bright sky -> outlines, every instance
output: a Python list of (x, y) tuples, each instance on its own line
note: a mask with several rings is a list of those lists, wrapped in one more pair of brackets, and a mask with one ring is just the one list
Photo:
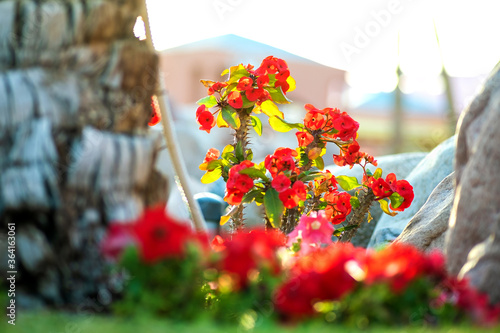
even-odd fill
[(155, 47), (159, 50), (170, 48), (200, 40), (227, 34), (234, 34), (276, 47), (323, 64), (349, 71), (348, 82), (353, 85), (368, 86), (376, 84), (389, 90), (395, 85), (395, 72), (398, 56), (398, 32), (400, 64), (402, 71), (409, 76), (420, 77), (433, 76), (439, 73), (441, 64), (434, 31), (433, 19), (436, 23), (446, 68), (451, 76), (473, 76), (488, 73), (500, 59), (500, 45), (498, 41), (500, 29), (500, 1), (496, 0), (315, 0), (308, 1), (299, 0), (147, 0), (150, 20)]

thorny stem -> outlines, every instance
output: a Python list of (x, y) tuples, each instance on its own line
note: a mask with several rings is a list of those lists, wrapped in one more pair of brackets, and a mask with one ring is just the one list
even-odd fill
[(339, 236), (339, 242), (350, 242), (357, 232), (363, 222), (364, 218), (369, 211), (371, 204), (375, 201), (375, 196), (371, 188), (368, 188), (359, 192), (359, 201), (360, 205), (359, 208), (355, 209), (350, 217), (347, 221), (347, 226), (355, 226), (354, 228), (343, 232), (341, 236)]
[[(248, 133), (251, 119), (250, 115), (251, 109), (238, 109), (238, 114), (241, 124), (239, 128), (235, 129), (234, 138), (234, 144), (235, 150), (239, 142), (241, 144), (243, 160), (247, 160)], [(240, 204), (237, 209), (235, 213), (231, 216), (232, 226), (235, 232), (236, 231), (244, 227), (244, 216), (243, 212), (244, 208), (243, 204)]]

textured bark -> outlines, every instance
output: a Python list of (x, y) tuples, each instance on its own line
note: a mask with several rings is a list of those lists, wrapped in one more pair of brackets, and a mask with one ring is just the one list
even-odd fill
[(17, 304), (22, 307), (35, 304), (26, 300), (38, 299), (37, 304), (78, 307), (89, 301), (100, 308), (109, 304), (119, 286), (108, 274), (107, 265), (98, 249), (109, 223), (125, 223), (137, 217), (146, 206), (166, 201), (166, 181), (153, 167), (162, 138), (149, 136), (147, 124), (151, 114), (151, 96), (156, 93), (158, 56), (133, 35), (133, 27), (142, 7), (140, 0), (0, 0), (0, 157), (0, 225), (3, 234), (7, 223), (15, 223), (17, 232)]

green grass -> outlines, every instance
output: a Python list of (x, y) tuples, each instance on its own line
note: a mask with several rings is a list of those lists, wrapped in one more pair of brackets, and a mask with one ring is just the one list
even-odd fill
[(0, 325), (0, 332), (33, 333), (141, 333), (218, 333), (234, 332), (287, 333), (293, 332), (302, 333), (310, 332), (319, 333), (336, 332), (341, 333), (354, 332), (415, 333), (426, 332), (449, 333), (484, 332), (500, 332), (500, 326), (488, 329), (466, 326), (440, 327), (436, 328), (422, 327), (373, 327), (363, 330), (356, 330), (352, 328), (335, 325), (322, 324), (317, 322), (293, 326), (286, 326), (257, 321), (254, 329), (248, 331), (236, 326), (230, 326), (216, 325), (212, 322), (204, 321), (189, 323), (172, 322), (165, 319), (149, 319), (145, 317), (133, 318), (120, 318), (108, 316), (88, 315), (83, 314), (77, 315), (45, 312), (31, 313), (20, 313), (16, 319), (16, 326), (8, 325), (5, 316)]

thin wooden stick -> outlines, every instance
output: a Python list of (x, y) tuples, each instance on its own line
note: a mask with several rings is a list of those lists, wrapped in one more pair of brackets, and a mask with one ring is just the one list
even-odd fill
[[(181, 194), (186, 203), (195, 227), (198, 230), (206, 230), (206, 226), (199, 204), (195, 199), (188, 182), (187, 172), (184, 161), (180, 152), (179, 146), (175, 136), (174, 131), (172, 126), (173, 122), (173, 118), (169, 107), (168, 98), (165, 92), (163, 80), (161, 75), (159, 75), (159, 82), (161, 94), (157, 96), (161, 115), (161, 121), (163, 128), (163, 132), (166, 143), (175, 172), (179, 181), (178, 183)], [(146, 0), (143, 1), (142, 18), (145, 24), (146, 40), (149, 48), (154, 52), (154, 48), (146, 3)]]

